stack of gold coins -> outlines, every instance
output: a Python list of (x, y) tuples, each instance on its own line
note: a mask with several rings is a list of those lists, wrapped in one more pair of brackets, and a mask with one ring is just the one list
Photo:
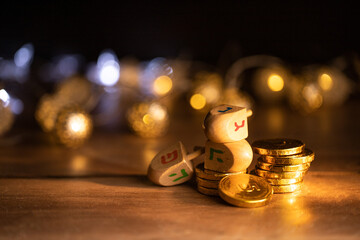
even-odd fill
[(206, 169), (204, 169), (204, 163), (200, 163), (200, 164), (196, 166), (195, 170), (196, 172), (196, 176), (197, 188), (199, 192), (206, 195), (217, 196), (218, 196), (218, 187), (220, 180), (226, 176), (232, 175), (243, 174), (247, 172), (245, 171), (233, 173), (223, 173), (210, 170)]
[(257, 175), (265, 178), (273, 187), (275, 193), (291, 193), (300, 190), (302, 185), (304, 176), (310, 167), (310, 163), (314, 160), (314, 153), (309, 149), (305, 148), (305, 144), (301, 140), (287, 139), (268, 139), (266, 140), (261, 140), (255, 141), (252, 145), (254, 152), (262, 155), (258, 158), (255, 172)]

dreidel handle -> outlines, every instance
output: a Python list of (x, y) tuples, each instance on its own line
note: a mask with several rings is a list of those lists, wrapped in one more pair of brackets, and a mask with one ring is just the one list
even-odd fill
[(195, 146), (193, 150), (195, 151), (191, 153), (186, 156), (186, 158), (189, 162), (190, 161), (194, 159), (199, 156), (205, 152), (205, 147), (199, 146)]
[(251, 109), (247, 109), (246, 112), (247, 117), (249, 117), (253, 115), (253, 111)]

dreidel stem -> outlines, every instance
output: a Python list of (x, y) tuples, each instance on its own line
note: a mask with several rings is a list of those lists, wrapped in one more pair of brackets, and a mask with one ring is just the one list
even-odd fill
[(191, 153), (186, 156), (186, 158), (189, 162), (190, 161), (194, 159), (199, 156), (205, 152), (205, 147), (197, 146), (194, 147), (194, 152)]

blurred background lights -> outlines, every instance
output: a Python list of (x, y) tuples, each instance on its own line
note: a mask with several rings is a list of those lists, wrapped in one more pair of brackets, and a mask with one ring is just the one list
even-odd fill
[(193, 95), (192, 95), (190, 99), (190, 104), (192, 108), (196, 110), (200, 110), (204, 108), (206, 104), (206, 98), (202, 95), (198, 93), (197, 93)]
[(9, 105), (10, 101), (10, 97), (6, 90), (5, 89), (1, 89), (0, 92), (0, 99), (3, 103), (1, 104), (5, 107), (7, 107)]
[(15, 53), (14, 58), (14, 62), (17, 67), (19, 67), (23, 68), (29, 66), (33, 58), (34, 52), (34, 48), (32, 44), (28, 43), (24, 45)]
[(86, 123), (87, 119), (85, 118), (83, 114), (76, 114), (74, 113), (69, 116), (68, 122), (68, 126), (69, 130), (75, 134), (83, 135), (86, 131)]
[(57, 62), (57, 66), (56, 66), (58, 74), (62, 77), (68, 77), (74, 74), (76, 74), (79, 68), (79, 64), (80, 65), (78, 57), (74, 55), (62, 55), (64, 56), (60, 56)]
[(213, 106), (218, 103), (222, 96), (222, 79), (220, 75), (216, 73), (204, 72), (200, 72), (195, 75), (195, 80), (189, 102), (191, 107), (196, 110), (203, 112), (207, 111)]
[(155, 58), (149, 62), (143, 63), (142, 69), (141, 73), (139, 77), (139, 85), (143, 93), (150, 96), (161, 96), (165, 95), (170, 92), (173, 86), (173, 80), (172, 78), (173, 70), (166, 59), (162, 58)]
[(171, 90), (173, 85), (172, 80), (170, 77), (166, 76), (158, 76), (160, 77), (156, 78), (153, 84), (153, 89), (156, 94), (161, 96), (167, 94)]
[(285, 96), (285, 92), (290, 74), (287, 69), (281, 65), (274, 65), (264, 68), (260, 68), (255, 72), (253, 81), (252, 83), (254, 91), (257, 97), (266, 103), (276, 103), (282, 100)]
[(324, 91), (328, 91), (332, 89), (333, 85), (333, 81), (332, 77), (328, 74), (326, 73), (324, 73), (320, 75), (318, 79), (318, 83), (322, 90)]
[(267, 84), (268, 86), (272, 91), (277, 92), (281, 91), (283, 89), (284, 85), (284, 81), (282, 77), (280, 75), (276, 74), (272, 74), (268, 77)]
[(18, 115), (22, 113), (24, 108), (24, 106), (23, 102), (19, 99), (11, 97), (11, 105), (10, 103), (11, 110), (14, 114)]
[(113, 51), (109, 50), (105, 50), (99, 55), (96, 66), (94, 65), (90, 67), (88, 71), (88, 75), (89, 79), (95, 82), (104, 86), (111, 87), (115, 85), (119, 80), (120, 76), (120, 65), (117, 57)]
[(111, 60), (111, 61), (106, 62), (101, 68), (99, 72), (99, 77), (102, 84), (106, 86), (112, 86), (116, 84), (119, 78), (120, 74), (120, 65), (116, 62)]
[(144, 137), (159, 137), (165, 135), (168, 129), (169, 125), (169, 115), (167, 110), (164, 106), (154, 102), (152, 103), (147, 103), (143, 102), (141, 103), (135, 104), (128, 110), (127, 115), (127, 120), (130, 128), (138, 135)]
[(78, 107), (74, 106), (70, 106), (61, 109), (58, 115), (56, 120), (55, 133), (59, 141), (66, 146), (76, 148), (83, 144), (91, 135), (93, 126), (91, 118), (89, 114), (85, 111)]
[(304, 98), (307, 102), (311, 109), (317, 109), (322, 105), (323, 101), (323, 98), (318, 88), (313, 84), (309, 84), (305, 86), (302, 91), (302, 94)]

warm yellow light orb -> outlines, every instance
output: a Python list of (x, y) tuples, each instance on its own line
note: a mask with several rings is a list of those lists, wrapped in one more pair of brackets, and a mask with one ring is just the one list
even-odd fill
[(323, 75), (322, 73), (318, 79), (319, 86), (320, 86), (322, 90), (326, 91), (330, 91), (328, 90), (332, 89), (333, 85), (333, 80), (330, 75), (329, 75), (325, 73), (323, 73)]
[(153, 89), (155, 93), (155, 94), (160, 95), (164, 95), (168, 93), (172, 88), (173, 85), (172, 80), (170, 77), (166, 76), (161, 76), (157, 78), (156, 78), (153, 84)]
[(81, 113), (75, 113), (70, 115), (68, 121), (68, 125), (69, 131), (75, 134), (81, 135), (85, 133), (87, 129), (87, 117)]
[(168, 129), (169, 123), (169, 116), (166, 108), (158, 103), (140, 103), (136, 104), (129, 109), (127, 113), (127, 120), (130, 127), (135, 133), (143, 137), (159, 137), (165, 135)]
[(199, 110), (204, 108), (206, 104), (206, 98), (202, 95), (197, 93), (197, 94), (192, 95), (190, 99), (190, 104), (194, 109)]
[(275, 74), (271, 74), (268, 78), (267, 82), (269, 89), (275, 92), (278, 92), (282, 90), (284, 86), (284, 82), (283, 78), (279, 75)]
[(148, 125), (153, 123), (153, 120), (151, 116), (149, 115), (151, 114), (145, 114), (142, 119), (144, 123)]
[(93, 128), (91, 117), (82, 109), (75, 106), (70, 107), (66, 107), (60, 110), (56, 120), (55, 129), (55, 133), (59, 141), (63, 144), (69, 147), (78, 147), (84, 143), (90, 136), (92, 131), (92, 126)]

